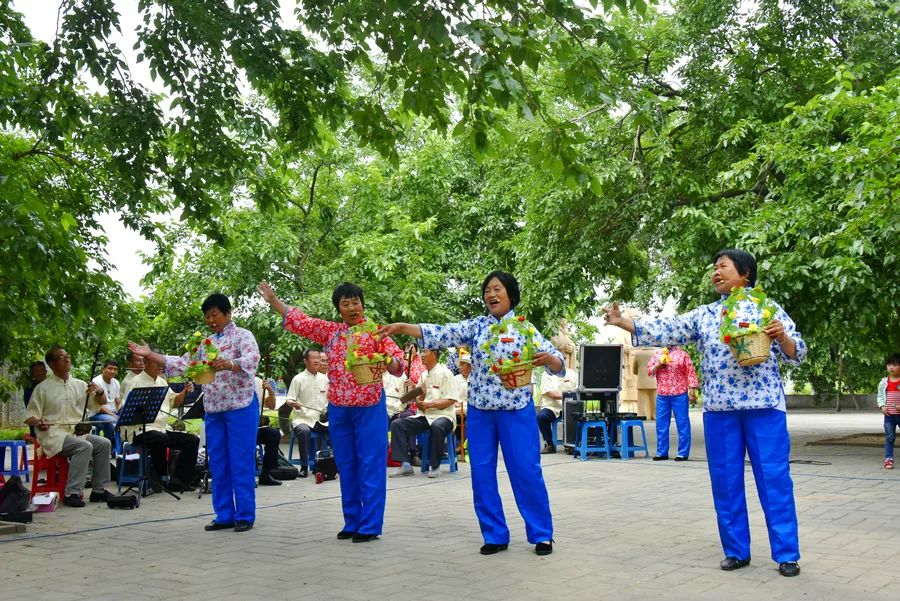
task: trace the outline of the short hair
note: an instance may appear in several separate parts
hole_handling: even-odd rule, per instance
[[[29,371],[30,371],[37,367],[45,367],[46,369],[46,364],[42,361],[33,361],[29,366]]]
[[[208,311],[215,308],[219,309],[223,314],[227,314],[231,312],[232,307],[228,297],[220,293],[215,293],[208,296],[201,305],[201,310],[204,314]]]
[[[134,362],[134,358],[136,355],[135,351],[129,350],[126,354],[126,361],[132,363]]]
[[[520,302],[521,298],[519,284],[514,276],[506,272],[497,270],[488,274],[481,285],[481,296],[484,297],[488,284],[492,279],[497,278],[506,290],[510,303],[511,308],[514,309]]]
[[[358,298],[361,304],[365,307],[364,294],[362,288],[355,284],[348,282],[343,282],[334,289],[332,296],[332,301],[335,309],[339,309],[341,299],[349,299]]]
[[[103,367],[105,368],[109,366],[114,366],[118,368],[119,364],[117,360],[111,359],[107,359],[104,363]]]
[[[714,265],[723,256],[729,258],[733,263],[739,275],[747,275],[749,286],[755,286],[757,279],[757,260],[753,255],[746,251],[739,249],[723,249],[716,254],[713,260]]]
[[[440,348],[424,348],[421,352],[431,352],[435,354],[436,359],[439,364],[443,357],[444,353],[444,349]]]
[[[312,353],[318,352],[318,350],[313,348],[306,348],[303,353],[303,357],[304,361],[309,359],[309,355]]]
[[[893,364],[894,365],[900,365],[900,353],[893,353],[888,355],[885,361],[885,366]]]
[[[53,359],[55,354],[59,351],[65,351],[64,347],[63,347],[57,345],[52,347],[46,352],[44,357],[45,361],[48,365]]]

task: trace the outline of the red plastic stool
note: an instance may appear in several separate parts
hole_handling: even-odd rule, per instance
[[[32,485],[32,499],[37,493],[58,492],[60,502],[65,496],[65,488],[68,477],[69,465],[68,458],[59,454],[51,458],[47,458],[39,445],[35,440],[34,461],[33,459],[34,471]],[[39,483],[39,476],[40,472],[45,472],[45,483]]]

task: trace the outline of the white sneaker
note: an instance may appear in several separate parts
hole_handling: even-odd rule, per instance
[[[391,478],[395,478],[408,476],[412,476],[414,474],[414,470],[410,465],[405,467],[401,467],[394,473],[389,476]]]
[[[428,475],[429,478],[436,478],[440,476],[440,469],[438,466],[437,468],[431,469],[429,470]]]

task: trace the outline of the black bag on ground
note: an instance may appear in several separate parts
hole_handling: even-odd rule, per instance
[[[292,480],[298,478],[299,474],[299,471],[297,467],[289,462],[279,449],[277,460],[277,466],[269,471],[269,474],[274,478],[281,480]]]
[[[0,490],[0,514],[11,514],[23,512],[28,509],[30,502],[30,491],[26,489],[18,475],[13,475],[8,478]]]
[[[336,479],[338,472],[337,466],[331,451],[330,449],[319,450],[316,454],[315,467],[315,472],[322,474],[323,480],[332,480]]]
[[[107,506],[112,509],[133,509],[139,507],[140,499],[140,494],[132,493],[119,496],[110,494],[107,498]]]

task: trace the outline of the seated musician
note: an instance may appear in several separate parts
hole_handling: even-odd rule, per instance
[[[308,476],[308,469],[311,432],[315,431],[327,435],[327,425],[320,422],[320,418],[328,406],[327,395],[327,376],[318,372],[323,369],[318,350],[308,349],[304,352],[304,361],[307,368],[295,377],[288,392],[285,404],[292,408],[291,419],[291,428],[294,433],[299,450],[301,464],[299,475],[302,479]]]
[[[88,383],[70,376],[72,364],[69,354],[62,347],[53,347],[46,353],[45,360],[52,373],[35,386],[26,410],[25,423],[36,428],[37,439],[45,456],[49,458],[58,455],[68,457],[69,468],[63,504],[72,507],[84,507],[83,492],[87,477],[89,462],[93,459],[91,502],[107,501],[108,494],[105,488],[109,481],[110,467],[109,459],[111,444],[108,439],[90,434],[80,437],[73,435],[75,423],[81,422],[86,398],[90,396],[104,403],[104,391],[93,382]]]
[[[423,364],[427,370],[419,380],[424,392],[417,403],[418,411],[416,415],[396,420],[390,425],[391,439],[391,456],[396,461],[401,462],[401,467],[390,477],[399,477],[412,475],[410,439],[427,430],[431,433],[430,458],[423,457],[423,461],[428,460],[430,466],[429,477],[433,478],[438,476],[445,440],[448,434],[454,430],[456,422],[457,387],[453,375],[445,365],[439,363],[439,351],[429,349],[422,352]]]
[[[269,471],[277,467],[278,452],[281,436],[280,429],[269,427],[269,418],[261,415],[260,422],[257,433],[257,445],[264,445],[262,468],[258,480],[259,485],[270,485],[274,486],[281,485],[281,481],[273,477]],[[260,400],[261,413],[266,409],[274,409],[276,403],[275,392],[269,381],[256,377],[255,382],[256,393]]]
[[[541,379],[541,394],[537,416],[538,426],[545,443],[544,447],[539,453],[548,454],[556,453],[558,449],[554,446],[552,435],[553,421],[561,415],[563,392],[573,391],[577,386],[577,372],[567,369],[564,376],[553,376],[544,369]]]
[[[464,426],[468,393],[468,380],[472,369],[471,364],[471,356],[469,352],[465,347],[461,347],[458,352],[458,357],[457,362],[460,373],[456,374],[454,378],[457,388],[458,401],[456,406],[457,422],[457,438],[461,446],[464,442]]]
[[[168,427],[168,420],[174,410],[183,403],[186,395],[193,390],[193,384],[188,381],[180,394],[170,390],[167,382],[161,375],[164,370],[164,363],[145,357],[144,364],[144,371],[129,381],[128,395],[136,389],[150,387],[164,387],[169,390],[154,423],[146,423],[146,434],[141,434],[140,426],[130,426],[125,436],[134,435],[133,444],[143,447],[149,452],[151,461],[149,478],[153,492],[162,492],[162,476],[168,474],[168,466],[165,449],[180,450],[180,457],[167,485],[168,490],[176,492],[188,492],[196,489],[192,484],[195,477],[195,469],[200,441],[198,436],[185,432],[177,432]],[[127,395],[125,401],[126,405],[128,401]]]

